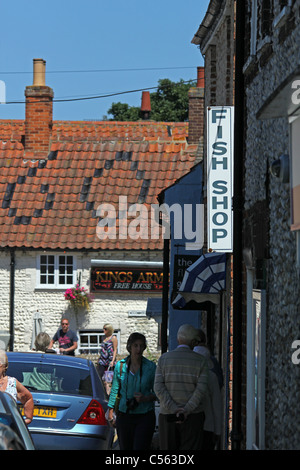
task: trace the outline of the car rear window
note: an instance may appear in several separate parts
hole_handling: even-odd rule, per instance
[[[51,364],[21,363],[10,362],[7,375],[14,377],[31,391],[71,394],[92,396],[92,389],[91,378],[89,370],[63,366],[59,366]]]

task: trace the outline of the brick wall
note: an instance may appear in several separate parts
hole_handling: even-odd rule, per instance
[[[200,139],[201,145],[201,150],[203,150],[203,137],[204,115],[204,88],[198,88],[196,87],[189,90],[189,129],[188,144],[197,144]]]
[[[203,143],[204,121],[205,114],[204,103],[204,67],[197,67],[197,86],[190,89],[188,94],[189,98],[189,125],[188,144],[198,144],[198,152],[202,157],[203,153]]]
[[[28,86],[25,91],[26,101],[25,124],[25,155],[33,154],[34,158],[43,158],[47,157],[49,150],[50,139],[52,131],[53,99],[53,93],[52,89],[46,86]]]
[[[205,106],[228,106],[233,105],[234,85],[234,44],[233,40],[234,34],[234,20],[229,16],[227,16],[214,36],[213,44],[209,45],[205,55]]]

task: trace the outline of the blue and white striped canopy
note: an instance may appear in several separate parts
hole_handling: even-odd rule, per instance
[[[204,254],[194,263],[186,269],[183,280],[179,289],[179,293],[172,303],[173,306],[179,308],[183,308],[188,301],[193,300],[197,302],[201,302],[210,301],[217,304],[219,303],[220,292],[225,289],[226,281],[226,253],[221,253],[214,252]]]

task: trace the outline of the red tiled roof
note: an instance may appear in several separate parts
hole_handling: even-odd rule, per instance
[[[188,131],[188,123],[162,123],[151,121],[122,122],[114,121],[53,121],[52,142],[62,141],[65,142],[71,141],[72,142],[80,141],[89,142],[97,142],[105,140],[117,140],[121,141],[125,140],[132,141],[148,140],[155,141],[181,141],[186,139]],[[22,137],[25,133],[25,125],[23,120],[0,120],[0,140],[21,141]]]
[[[115,249],[130,250],[134,249],[150,250],[162,248],[162,240],[142,240],[120,239],[118,229],[116,239],[101,240],[97,237],[96,230],[99,219],[96,209],[102,203],[110,203],[118,210],[119,196],[127,196],[128,206],[135,203],[152,204],[158,204],[157,197],[159,193],[189,171],[195,163],[196,155],[195,146],[188,146],[186,142],[187,130],[187,123],[123,122],[75,122],[54,121],[51,149],[47,159],[35,160],[25,152],[21,142],[24,129],[24,121],[1,121],[0,123],[0,247],[22,247],[42,249],[99,250]],[[128,215],[128,222],[134,220]]]
[[[90,122],[84,121],[54,121],[54,125],[52,139],[58,141],[71,141],[82,140],[86,141],[115,140],[126,140],[130,141],[151,140],[174,141],[186,139],[188,128],[188,123],[161,123],[150,121],[123,122],[111,121]]]

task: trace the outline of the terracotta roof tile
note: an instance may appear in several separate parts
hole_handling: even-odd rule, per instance
[[[186,142],[187,132],[187,123],[121,122],[72,122],[54,121],[51,149],[48,157],[42,161],[35,160],[32,155],[25,153],[21,141],[24,134],[24,121],[0,121],[0,247],[22,247],[43,249],[138,250],[161,250],[163,245],[162,240],[150,240],[113,239],[99,240],[96,232],[99,216],[97,209],[100,204],[107,203],[112,204],[118,218],[119,206],[119,196],[126,196],[128,205],[135,203],[144,203],[149,210],[150,204],[158,204],[157,197],[160,192],[188,172],[195,163],[196,155],[196,146],[188,146]],[[115,224],[119,228],[119,218]]]

